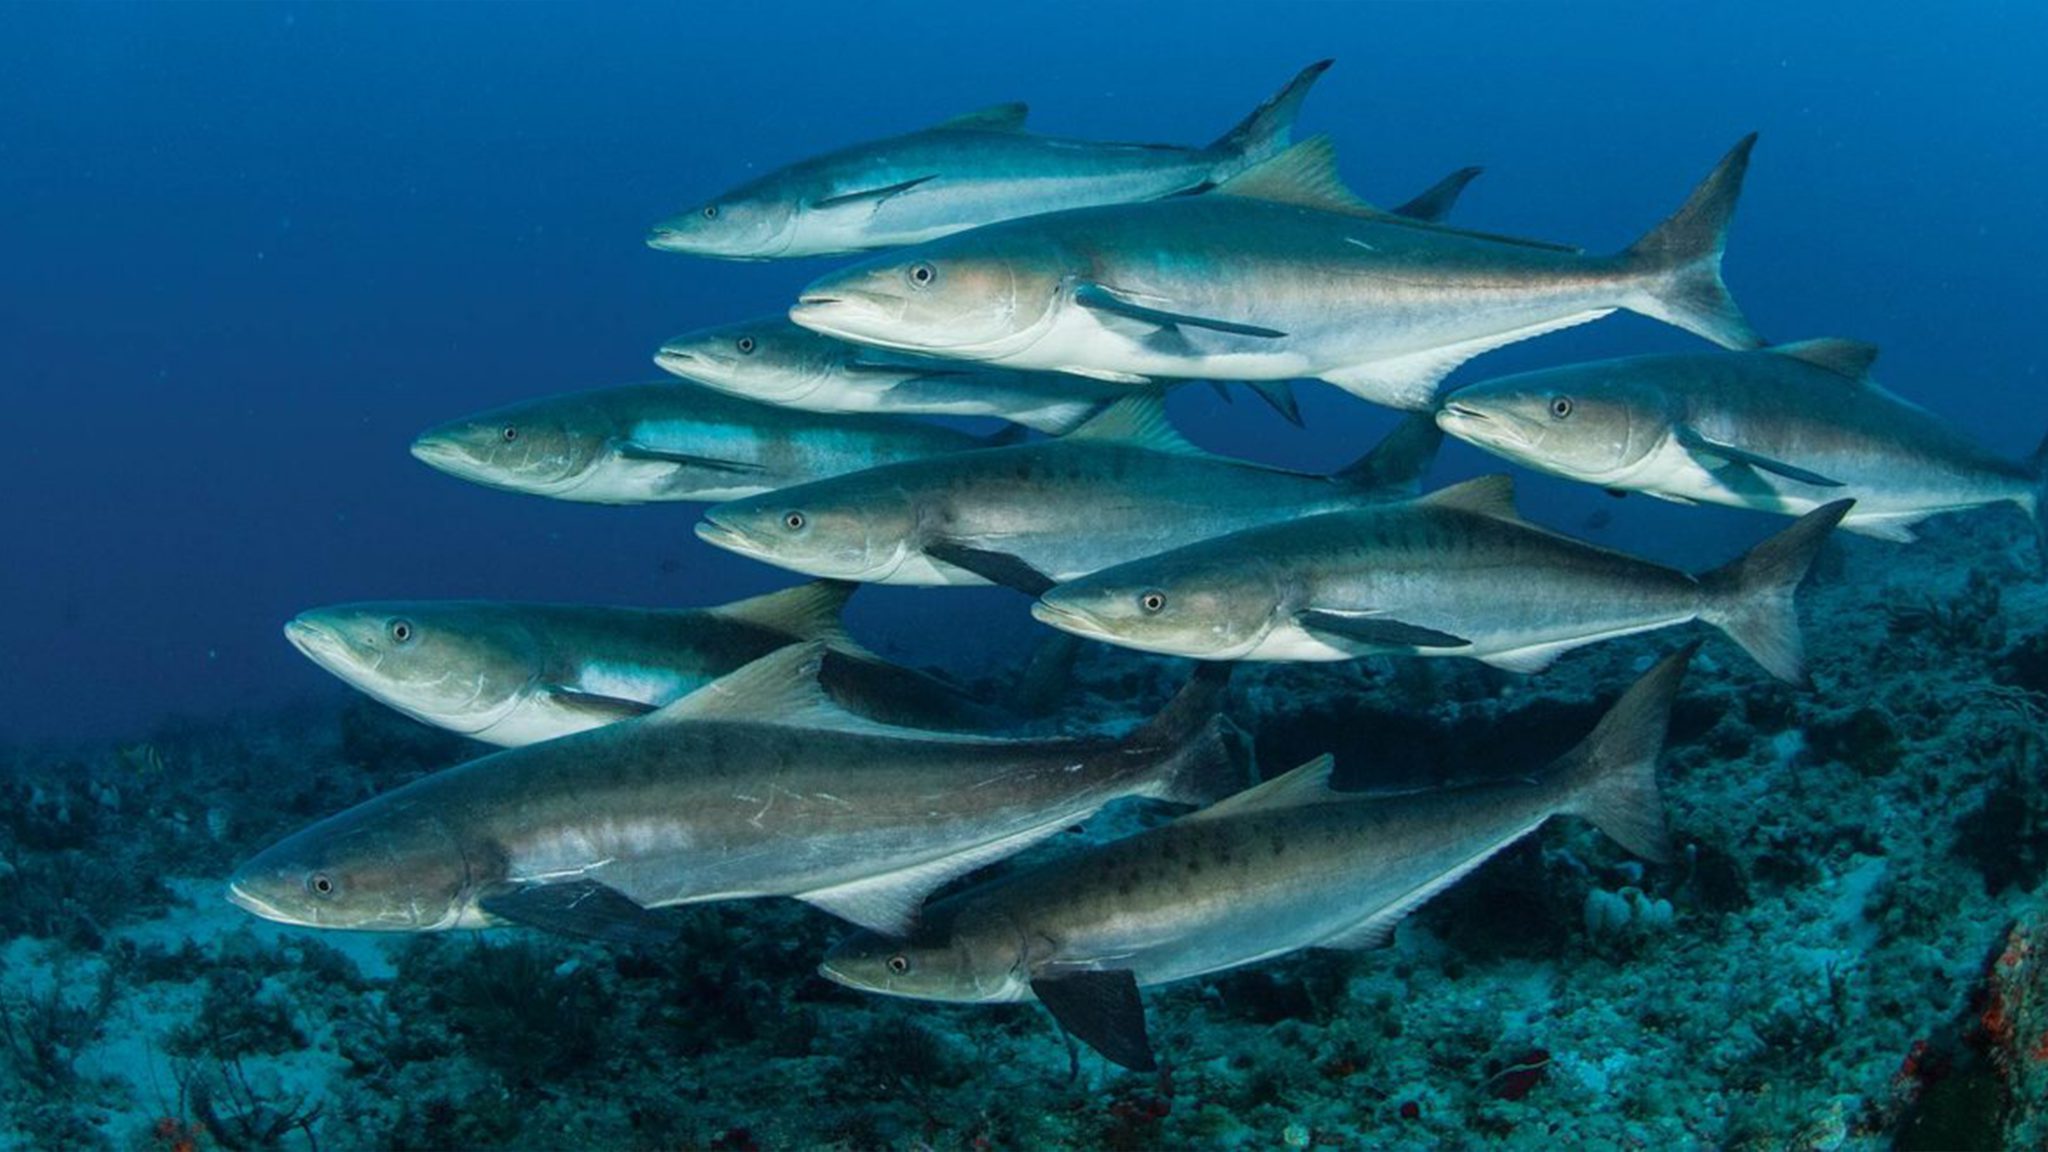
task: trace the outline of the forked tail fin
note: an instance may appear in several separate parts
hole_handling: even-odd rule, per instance
[[[1738,199],[1756,137],[1753,133],[1737,143],[1675,213],[1626,250],[1620,258],[1639,278],[1639,292],[1626,305],[1632,310],[1685,329],[1730,349],[1753,349],[1763,345],[1730,294],[1720,274],[1727,229]]]
[[[1840,522],[1855,502],[1845,499],[1816,508],[1734,561],[1700,577],[1704,598],[1700,618],[1719,628],[1777,678],[1795,684],[1807,684],[1807,674],[1794,595],[1831,530]]]
[[[1316,81],[1334,62],[1326,59],[1305,67],[1282,89],[1270,97],[1238,124],[1208,147],[1208,151],[1217,154],[1220,162],[1211,179],[1213,183],[1220,183],[1239,172],[1283,151],[1291,144],[1291,132],[1302,102]]]
[[[1335,474],[1333,479],[1382,500],[1417,494],[1421,479],[1433,464],[1445,435],[1431,412],[1405,414],[1399,424],[1362,457]]]
[[[1565,797],[1559,809],[1589,820],[1633,854],[1658,862],[1669,859],[1669,846],[1657,771],[1672,709],[1686,669],[1699,644],[1695,642],[1664,658],[1624,693],[1585,739],[1561,760],[1557,782]]]
[[[1199,664],[1187,684],[1153,718],[1126,738],[1124,748],[1131,753],[1160,756],[1159,786],[1150,794],[1174,803],[1207,806],[1255,782],[1249,743],[1239,729],[1219,712],[1234,665],[1224,662]]]

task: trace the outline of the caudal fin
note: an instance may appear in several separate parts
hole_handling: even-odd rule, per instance
[[[1249,745],[1240,730],[1218,711],[1234,666],[1227,662],[1199,664],[1187,684],[1149,721],[1125,739],[1126,752],[1160,757],[1159,784],[1149,794],[1174,803],[1207,806],[1246,787],[1256,780]]]
[[[1039,717],[1049,714],[1071,688],[1073,667],[1086,641],[1077,635],[1064,632],[1055,632],[1037,646],[1009,693],[1009,707],[1020,716]]]
[[[1566,796],[1559,809],[1589,820],[1633,854],[1661,863],[1670,857],[1662,800],[1656,776],[1672,710],[1684,673],[1699,644],[1695,642],[1663,658],[1623,694],[1583,741],[1561,759],[1558,781]]]
[[[1430,412],[1407,414],[1393,430],[1362,457],[1333,476],[1340,483],[1387,498],[1418,493],[1421,479],[1434,462],[1444,435]]]
[[[1625,251],[1621,258],[1639,277],[1639,293],[1626,305],[1632,310],[1686,329],[1727,348],[1754,349],[1764,344],[1742,314],[1722,280],[1721,267],[1727,229],[1737,202],[1756,136],[1752,133],[1736,144],[1676,212]]]
[[[1736,560],[1700,577],[1705,602],[1700,618],[1721,629],[1775,677],[1797,685],[1808,683],[1794,594],[1829,534],[1855,503],[1846,499],[1818,507]]]
[[[1304,68],[1282,89],[1270,97],[1241,122],[1209,146],[1209,151],[1218,154],[1219,163],[1210,180],[1218,183],[1286,149],[1291,143],[1291,132],[1302,102],[1316,81],[1334,62],[1326,59]]]
[[[1439,223],[1446,219],[1467,185],[1484,170],[1476,166],[1459,169],[1407,202],[1391,210],[1393,214],[1429,223]]]

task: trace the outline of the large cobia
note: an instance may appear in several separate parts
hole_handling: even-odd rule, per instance
[[[721,547],[808,574],[866,582],[922,585],[994,583],[1037,594],[1056,582],[1240,528],[1409,496],[1442,437],[1428,417],[1412,416],[1369,455],[1330,477],[1285,471],[1209,454],[1172,430],[1156,395],[1129,396],[1064,438],[882,468],[712,507],[697,528],[700,537]]]
[[[814,282],[789,314],[797,323],[832,336],[886,348],[1025,369],[1056,370],[1118,381],[1179,377],[1250,380],[1316,376],[1367,399],[1401,408],[1429,408],[1438,382],[1461,362],[1491,349],[1626,309],[1677,325],[1731,348],[1759,345],[1719,276],[1725,232],[1739,193],[1754,137],[1739,142],[1674,215],[1619,255],[1604,256],[1417,222],[1363,205],[1338,182],[1330,143],[1319,137],[1302,143],[1204,196],[1065,212],[999,224],[869,260]]]
[[[1403,504],[1317,516],[1250,530],[1102,571],[1048,591],[1033,608],[1034,617],[1063,630],[1133,648],[1212,660],[1334,661],[1379,654],[1470,657],[1511,671],[1538,672],[1566,651],[1598,641],[1700,620],[1720,629],[1776,677],[1803,683],[1805,669],[1794,594],[1827,535],[1852,505],[1846,500],[1823,506],[1734,561],[1699,577],[1549,532],[1519,518],[1508,476],[1491,476],[1459,484]]]
[[[1869,376],[1877,348],[1852,340],[1818,339],[1741,353],[1642,356],[1531,372],[1463,386],[1447,397],[1437,419],[1446,432],[1530,468],[1616,490],[1641,492],[1684,503],[1713,503],[1796,515],[1845,496],[1857,501],[1842,528],[1897,541],[1912,540],[1911,526],[1930,515],[2003,502],[2021,507],[2041,534],[2046,439],[2024,464],[1994,455],[1931,413],[1879,387]]]
[[[1144,1071],[1155,1066],[1138,989],[1234,968],[1309,948],[1364,950],[1386,943],[1406,915],[1557,814],[1587,818],[1631,852],[1657,861],[1666,857],[1666,836],[1655,770],[1690,649],[1665,658],[1622,697],[1587,738],[1536,778],[1396,795],[1342,794],[1330,789],[1327,756],[1167,826],[1053,861],[932,904],[908,940],[863,933],[836,946],[820,968],[825,977],[864,991],[929,1000],[987,1004],[1039,999],[1066,1031],[1118,1064]]]
[[[416,932],[512,923],[611,940],[658,943],[672,939],[672,923],[651,910],[689,902],[790,895],[865,926],[902,931],[927,893],[951,879],[1057,833],[1116,799],[1136,796],[1205,804],[1243,784],[1242,741],[1213,709],[1224,680],[1202,672],[1150,722],[1123,738],[1024,740],[924,732],[876,724],[838,709],[816,680],[823,645],[784,648],[646,717],[499,753],[430,775],[306,828],[262,852],[235,873],[228,888],[234,903],[267,919],[313,927]]]
[[[816,582],[713,608],[660,610],[578,605],[458,601],[368,602],[321,607],[300,614],[284,627],[288,639],[311,660],[362,692],[420,721],[501,746],[520,746],[648,714],[775,650],[804,641],[826,641],[834,648],[820,676],[833,697],[858,715],[910,727],[997,728],[1010,719],[933,677],[881,661],[861,650],[841,628],[840,611],[857,584]]]
[[[1285,148],[1302,100],[1330,61],[1311,65],[1223,137],[1203,148],[1089,142],[1026,133],[1026,105],[1005,103],[965,114],[917,132],[852,146],[771,172],[658,224],[647,241],[655,249],[731,259],[757,260],[847,253],[914,243],[1010,218],[1078,207],[1149,200],[1204,191]]]
[[[497,408],[431,429],[412,444],[412,455],[436,469],[487,487],[587,503],[616,504],[733,499],[888,463],[932,457],[1008,441],[1008,435],[992,441],[933,424],[882,416],[823,415],[745,400],[716,391],[673,380],[549,396]]]

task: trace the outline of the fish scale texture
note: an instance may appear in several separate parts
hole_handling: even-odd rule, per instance
[[[218,899],[217,879],[245,847],[461,757],[462,743],[355,701],[340,709],[168,725],[146,744],[4,753],[4,1069],[14,1086],[0,1124],[23,1147],[170,1147],[195,1125],[219,1130],[215,1145],[345,1148],[606,1148],[1338,1146],[1838,1148],[2024,1146],[2047,1126],[2037,1089],[2048,1069],[2040,948],[2048,947],[2048,791],[2040,784],[2048,690],[2048,591],[2031,579],[2030,543],[2008,517],[1945,521],[1912,551],[1852,539],[1833,544],[1803,598],[1817,688],[1802,694],[1773,681],[1716,638],[1695,658],[1663,769],[1678,853],[1670,866],[1642,867],[1582,824],[1559,820],[1423,910],[1381,952],[1313,953],[1145,993],[1164,1073],[1127,1074],[1084,1052],[1076,1079],[1050,1020],[1037,1006],[958,1007],[865,997],[814,976],[816,959],[846,928],[790,902],[692,908],[673,949],[617,948],[513,931],[393,939],[296,931],[256,922]],[[1577,740],[1615,691],[1669,645],[1624,641],[1574,654],[1541,678],[1423,662],[1248,669],[1233,709],[1274,771],[1325,748],[1338,754],[1340,787],[1407,787],[1527,769]],[[1178,673],[1106,650],[1083,658],[1072,709],[1112,725],[1162,699]],[[1127,805],[1024,857],[1025,864],[1158,822],[1162,810]]]

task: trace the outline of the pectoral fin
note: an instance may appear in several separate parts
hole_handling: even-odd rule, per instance
[[[1031,983],[1032,990],[1066,1032],[1121,1067],[1143,1072],[1155,1071],[1157,1066],[1148,1036],[1143,1007],[1134,975],[1129,969],[1109,971],[1078,971],[1070,974],[1035,978]]]
[[[656,710],[656,706],[642,701],[591,693],[558,685],[552,685],[545,689],[551,702],[561,710],[577,716],[594,720],[600,724],[608,724],[645,715]]]
[[[619,891],[595,881],[579,880],[561,883],[533,883],[481,899],[480,906],[486,913],[516,923],[556,933],[618,943],[660,946],[674,942],[678,927],[672,920],[642,906]]]
[[[1677,433],[1678,443],[1696,456],[1716,457],[1803,483],[1820,487],[1837,488],[1845,486],[1841,482],[1793,465],[1754,453],[1730,444],[1711,440],[1691,428],[1681,427]]]
[[[908,191],[926,182],[936,178],[936,174],[929,174],[882,187],[842,193],[813,202],[812,208],[832,208],[865,203],[872,207],[880,204],[890,198]]]
[[[989,550],[973,548],[953,541],[939,540],[926,544],[923,550],[931,558],[960,568],[1000,586],[1011,588],[1034,597],[1040,596],[1055,586],[1055,581],[1015,555]]]
[[[1272,339],[1285,338],[1285,332],[1259,326],[1174,312],[1137,303],[1107,287],[1091,281],[1083,281],[1075,287],[1074,300],[1083,307],[1136,319],[1164,327],[1199,328],[1236,335]]]
[[[620,458],[628,460],[666,463],[708,470],[738,474],[752,474],[764,471],[763,466],[751,463],[668,451],[627,440],[616,445],[615,451]]]
[[[1470,646],[1471,640],[1437,630],[1404,622],[1375,613],[1354,613],[1310,609],[1297,613],[1296,620],[1307,631],[1375,645],[1414,648],[1457,648]]]

